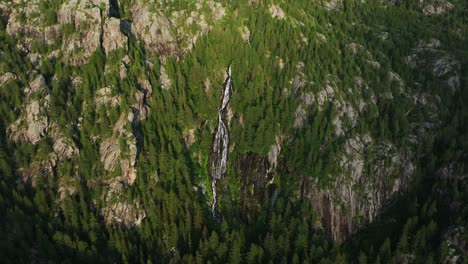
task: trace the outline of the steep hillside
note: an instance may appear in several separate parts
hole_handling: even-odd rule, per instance
[[[8,262],[51,262],[294,263],[328,262],[457,263],[467,262],[468,182],[468,5],[462,1],[250,1],[16,0],[0,2],[0,213],[5,216],[0,228],[0,256]]]

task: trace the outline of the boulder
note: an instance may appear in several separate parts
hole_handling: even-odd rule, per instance
[[[273,18],[284,19],[285,15],[283,10],[278,6],[273,4],[270,4],[269,6],[269,10]]]
[[[9,82],[17,79],[17,77],[14,73],[9,72],[2,74],[0,77],[0,86],[1,86]]]

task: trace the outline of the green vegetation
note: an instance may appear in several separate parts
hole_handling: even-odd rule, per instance
[[[440,177],[442,168],[451,168],[451,175],[466,175],[468,154],[468,37],[468,18],[466,4],[457,1],[455,11],[440,16],[424,16],[411,4],[381,7],[380,1],[345,1],[343,10],[329,11],[306,0],[279,4],[286,14],[286,19],[273,19],[268,10],[269,1],[259,1],[254,9],[245,1],[219,1],[227,6],[227,17],[199,39],[193,49],[178,60],[170,56],[164,65],[173,85],[167,90],[162,89],[159,81],[162,62],[139,42],[130,38],[127,54],[131,64],[126,79],[119,78],[118,70],[125,51],[119,50],[107,56],[100,47],[84,66],[72,67],[58,59],[50,60],[45,56],[38,67],[31,65],[27,55],[17,49],[16,40],[6,33],[6,25],[0,18],[0,74],[13,72],[18,78],[0,86],[0,257],[3,263],[43,262],[122,263],[392,263],[443,263],[454,247],[445,236],[454,227],[463,227],[465,242],[468,238],[468,186],[462,177]],[[341,244],[332,241],[320,225],[320,217],[304,194],[300,177],[305,175],[321,187],[333,186],[334,176],[342,172],[338,158],[349,138],[367,134],[379,141],[392,143],[399,151],[414,144],[415,175],[408,192],[395,198],[377,219]],[[129,228],[118,224],[106,224],[102,211],[111,188],[107,180],[122,174],[119,167],[113,172],[106,171],[100,161],[100,142],[119,133],[112,130],[121,115],[134,111],[135,93],[141,91],[139,80],[148,80],[154,90],[146,102],[150,110],[146,120],[125,123],[124,131],[132,131],[138,146],[137,177],[133,185],[122,184],[121,194],[112,201],[138,202],[147,215],[140,225]],[[54,152],[54,141],[47,135],[36,145],[12,141],[8,128],[25,110],[25,89],[38,73],[44,76],[50,100],[48,122],[59,125],[62,133],[78,147],[80,154],[60,161],[51,173],[43,169],[35,169],[26,181],[19,180],[33,164],[48,160],[48,155]],[[221,183],[224,190],[220,195],[219,222],[211,215],[211,181],[208,174],[209,161],[225,69],[232,64],[234,90],[230,104],[233,115],[229,128],[231,147],[227,179]],[[274,191],[269,191],[257,201],[260,209],[246,221],[242,209],[242,180],[236,172],[234,161],[242,154],[253,153],[267,157],[279,134],[286,137],[275,173]],[[405,61],[421,40],[430,41],[433,37],[441,41],[444,51],[460,61],[460,87],[451,92],[444,81],[430,74],[431,69],[411,68]],[[330,99],[318,104],[318,96],[328,85],[332,88],[336,97],[358,109],[361,100],[369,106],[360,116],[356,124],[343,120],[343,134],[336,133],[334,118],[340,110]],[[48,25],[56,24],[56,12],[61,4],[42,0],[40,6]],[[96,92],[103,87],[110,87],[113,96],[119,96],[120,104],[95,104]],[[437,127],[417,144],[411,143],[410,135],[417,135],[429,123],[437,121]],[[413,99],[416,94],[427,94],[429,98],[438,98],[434,111]],[[44,55],[54,50],[42,41],[33,41],[30,50]],[[119,1],[119,17],[129,18],[130,6],[134,1]],[[307,110],[303,127],[294,127],[298,106]],[[183,140],[188,129],[194,129],[195,142],[188,147]],[[401,92],[399,82],[390,80],[389,72],[399,73],[405,86]],[[122,153],[127,155],[131,151],[122,136],[117,142]],[[243,24],[251,31],[249,43],[238,33]],[[63,195],[59,190],[66,180],[74,195]],[[186,9],[185,1],[175,1],[169,11]],[[66,36],[76,31],[73,25],[65,25],[62,32]],[[315,101],[307,106],[302,98],[306,94],[313,94]],[[352,52],[349,43],[359,43],[364,49]],[[373,160],[376,149],[366,151],[366,161]],[[365,85],[357,85],[356,77],[360,77]]]

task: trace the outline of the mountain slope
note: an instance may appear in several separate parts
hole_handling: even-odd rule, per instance
[[[466,212],[467,108],[467,7],[463,2],[383,3],[379,1],[296,1],[292,3],[284,1],[188,1],[164,3],[156,1],[55,1],[37,0],[1,2],[0,96],[3,103],[1,107],[1,210],[6,219],[1,227],[1,252],[7,261],[188,262],[313,262],[326,261],[437,262],[466,260]],[[224,140],[222,149],[217,138],[220,134]]]

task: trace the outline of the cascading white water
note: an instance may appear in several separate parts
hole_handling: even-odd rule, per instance
[[[230,93],[232,89],[231,78],[231,66],[228,67],[227,74],[227,79],[225,83],[223,96],[222,103],[218,112],[218,126],[213,145],[213,151],[210,158],[210,163],[212,182],[213,201],[212,208],[212,213],[215,218],[216,216],[216,209],[217,201],[216,184],[217,180],[221,178],[223,174],[225,174],[227,170],[227,160],[229,140],[229,136],[227,128],[223,120],[223,116],[225,113],[227,105],[230,99]]]

